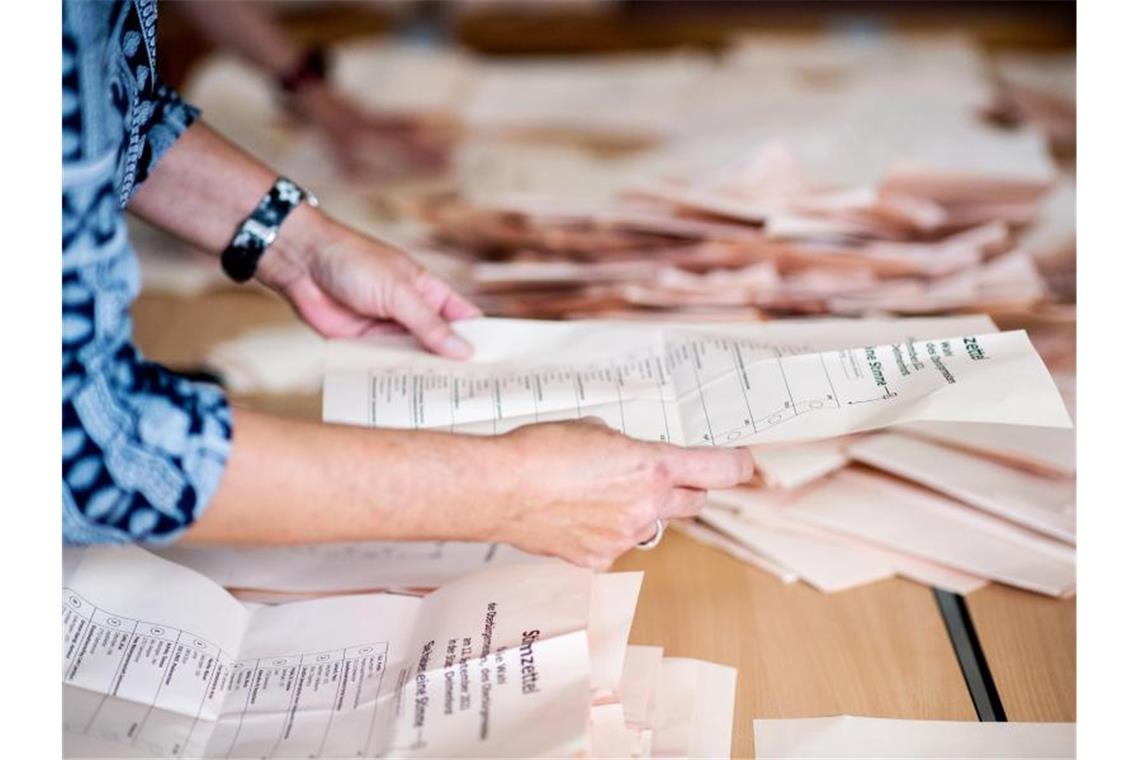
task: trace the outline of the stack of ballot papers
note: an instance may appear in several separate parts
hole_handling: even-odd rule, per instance
[[[820,718],[754,720],[755,756],[758,760],[786,760],[836,758],[860,758],[922,760],[929,758],[966,758],[981,759],[1018,758],[1024,760],[1073,758],[1076,754],[1076,726],[1072,723],[1031,723],[898,720],[843,715]]]
[[[787,581],[801,579],[824,591],[837,591],[897,574],[964,594],[992,580],[1056,596],[1071,594],[1075,585],[1074,440],[1066,402],[1024,332],[999,333],[987,317],[959,317],[696,325],[598,321],[564,322],[482,319],[455,324],[476,350],[470,361],[457,362],[426,354],[403,336],[330,343],[322,403],[326,422],[492,435],[537,422],[595,417],[633,437],[682,445],[749,446],[756,461],[759,485],[714,492],[698,523],[677,527]]]
[[[886,430],[810,443],[752,447],[759,483],[710,494],[710,504],[695,523],[676,525],[697,540],[717,546],[787,582],[801,580],[824,592],[835,592],[896,575],[965,595],[992,580],[1050,596],[1067,596],[1075,591],[1075,437],[1073,429],[1020,425],[928,421],[894,426]]]
[[[1016,122],[1026,122],[1034,124],[1047,135],[1055,151],[1062,154],[1074,154],[1076,147],[1076,57],[1074,52],[1048,53],[1018,51],[1001,53],[995,56],[993,63],[998,85],[995,102],[991,106],[997,117]]]
[[[758,476],[749,486],[711,493],[709,507],[695,521],[675,526],[695,539],[719,548],[787,582],[801,580],[824,592],[834,592],[897,575],[965,595],[992,580],[1050,596],[1069,596],[1075,589],[1076,501],[1076,440],[1073,428],[938,420],[899,423],[879,430],[814,441],[750,446]],[[1070,416],[1076,415],[1072,376],[1059,371],[1054,377]]]
[[[666,657],[660,647],[626,646],[641,583],[641,573],[597,574],[562,563],[496,566],[455,579],[425,597],[368,593],[275,604],[241,602],[215,582],[186,567],[130,546],[65,552],[62,662],[64,755],[70,757],[571,757],[728,757],[735,699],[735,669],[698,660]]]
[[[432,268],[449,258],[441,273],[475,295],[488,314],[522,317],[642,317],[729,320],[781,314],[936,313],[1033,305],[1054,296],[1052,267],[1056,241],[1072,228],[1072,194],[1045,199],[1059,181],[1043,132],[1031,118],[1018,128],[998,128],[983,118],[1016,80],[1021,91],[1063,92],[1067,79],[1049,67],[1007,62],[1008,76],[997,83],[980,48],[963,36],[827,35],[801,39],[741,36],[721,58],[688,51],[562,59],[493,61],[463,51],[374,42],[345,44],[335,52],[337,84],[346,94],[375,111],[443,115],[460,127],[450,174],[433,183],[350,184],[333,171],[327,147],[288,118],[266,79],[233,58],[215,57],[195,72],[186,93],[224,134],[316,192],[333,215],[383,238],[398,218],[416,231],[403,242],[415,257],[430,256]],[[187,289],[159,242],[140,246],[145,288]],[[184,278],[205,287],[218,287],[187,264]],[[1037,229],[1031,245],[1020,234],[1027,225]],[[598,151],[591,144],[640,146]]]
[[[489,313],[523,317],[609,316],[738,315],[743,318],[784,314],[915,314],[1030,306],[1050,296],[1032,253],[1020,245],[1014,229],[1036,220],[1055,177],[1047,170],[1025,176],[898,165],[873,185],[838,185],[818,181],[805,171],[796,152],[783,141],[764,141],[703,172],[628,181],[621,196],[603,201],[579,201],[531,192],[505,193],[479,204],[460,197],[422,204],[419,211],[432,229],[433,244],[468,264],[458,277]]]

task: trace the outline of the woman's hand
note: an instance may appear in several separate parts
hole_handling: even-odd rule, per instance
[[[755,464],[746,449],[688,448],[635,440],[599,424],[584,421],[535,424],[523,427],[494,439],[501,448],[501,465],[496,471],[496,497],[490,501],[493,540],[505,541],[532,553],[557,556],[584,567],[605,568],[619,555],[654,536],[655,521],[696,515],[705,504],[708,489],[733,487],[751,480]]]
[[[329,337],[353,337],[406,328],[433,351],[454,358],[465,358],[471,348],[449,328],[449,321],[479,316],[479,310],[439,279],[426,272],[402,252],[341,225],[317,209],[302,203],[285,218],[277,237],[260,259],[256,275],[260,281],[285,296],[300,316],[318,332]],[[153,224],[167,230],[203,250],[221,254],[233,238],[236,229],[274,183],[278,175],[219,136],[203,122],[193,124],[159,162],[131,200],[130,209]]]
[[[374,114],[368,113],[322,84],[317,83],[303,88],[294,98],[294,105],[308,121],[321,129],[342,171],[350,177],[379,179],[400,176],[438,173],[447,167],[452,140],[449,125],[442,120],[415,114]]]
[[[440,279],[428,273],[398,249],[355,232],[309,207],[299,207],[286,219],[280,238],[289,244],[270,246],[258,266],[257,279],[281,293],[308,324],[325,337],[359,337],[405,328],[430,350],[451,358],[463,359],[470,355],[472,347],[452,330],[449,321],[481,316],[481,311]]]

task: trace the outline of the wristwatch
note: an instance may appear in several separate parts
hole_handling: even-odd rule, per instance
[[[222,253],[221,262],[224,272],[235,282],[243,283],[251,279],[256,272],[258,264],[265,251],[274,242],[285,219],[291,211],[303,202],[313,207],[319,207],[317,197],[285,177],[278,177],[271,188],[248,217],[239,225],[230,244]]]
[[[294,94],[307,84],[325,81],[328,75],[328,57],[323,47],[317,46],[307,50],[291,71],[279,77],[278,84],[283,92],[290,95]]]

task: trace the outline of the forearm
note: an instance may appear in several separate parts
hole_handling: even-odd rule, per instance
[[[195,0],[191,2],[181,2],[174,4],[203,34],[220,47],[233,51],[271,75],[279,77],[296,65],[300,52],[297,45],[278,29],[264,7],[258,3],[234,0],[223,2],[207,2],[203,0]]]
[[[235,408],[233,447],[220,486],[202,515],[185,536],[189,542],[280,544],[323,541],[366,540],[494,540],[499,518],[494,517],[504,495],[493,492],[504,481],[495,471],[498,460],[504,460],[505,440],[421,431],[390,431],[292,421]]]
[[[234,145],[203,123],[199,122],[192,125],[167,152],[132,198],[128,208],[140,217],[209,253],[219,255],[231,241],[238,226],[247,218],[278,177],[274,171]],[[297,253],[320,236],[329,219],[318,210],[303,204],[287,216],[273,249],[284,251],[295,248]]]

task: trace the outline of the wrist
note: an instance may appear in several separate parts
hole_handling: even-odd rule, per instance
[[[515,507],[519,494],[511,471],[518,466],[517,455],[505,436],[482,436],[462,434],[445,435],[435,442],[436,451],[445,452],[449,473],[440,480],[448,483],[446,500],[450,508],[439,509],[437,504],[434,512],[449,523],[441,529],[456,540],[475,542],[513,542],[511,527],[515,521]]]
[[[221,253],[222,270],[234,281],[243,283],[266,272],[263,263],[268,253],[273,250],[275,263],[269,269],[292,269],[304,260],[300,255],[309,247],[302,244],[308,235],[298,235],[297,230],[305,230],[305,220],[316,219],[294,211],[319,205],[316,198],[286,177],[278,177],[253,210],[238,227],[229,245]],[[293,224],[290,229],[294,230],[283,243],[276,245],[291,216],[296,216],[302,220]],[[269,281],[280,280],[280,276],[272,276]]]
[[[476,521],[487,536],[479,540],[512,543],[516,542],[515,528],[519,523],[528,498],[527,479],[520,466],[527,454],[518,437],[509,433],[490,436],[464,437],[479,445],[479,452],[472,460],[478,463],[479,488],[471,508],[472,513],[478,516]]]
[[[335,236],[336,223],[320,208],[304,204],[297,207],[282,223],[277,238],[265,251],[259,263],[256,276],[259,281],[272,287],[282,286],[307,273],[318,252]]]

